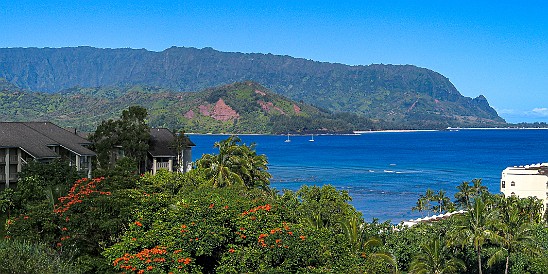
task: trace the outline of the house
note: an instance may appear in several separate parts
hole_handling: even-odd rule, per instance
[[[178,136],[174,134],[169,130],[165,128],[150,128],[150,136],[149,149],[147,153],[147,170],[155,174],[160,169],[165,169],[169,171],[177,171],[184,173],[191,169],[191,163],[192,159],[191,150],[195,145],[186,135]],[[176,144],[178,139],[181,144]]]
[[[84,171],[91,177],[92,163],[92,157],[96,156],[96,153],[87,148],[91,143],[74,132],[69,131],[49,122],[0,122],[0,187],[9,187],[11,183],[16,183],[18,179],[18,174],[21,170],[23,165],[33,160],[46,163],[54,160],[59,159],[68,161],[70,165],[74,165],[78,171]]]
[[[507,197],[514,195],[521,198],[525,198],[530,196],[535,197],[543,201],[545,212],[548,208],[548,163],[543,163],[541,164],[534,164],[532,165],[508,167],[502,173],[500,188],[501,192]]]

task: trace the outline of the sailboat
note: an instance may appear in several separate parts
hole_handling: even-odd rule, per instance
[[[312,133],[311,138],[309,141],[310,142],[314,142],[314,136]]]
[[[289,132],[287,135],[287,139],[283,142],[289,143],[287,142],[291,142],[290,138],[289,137]]]

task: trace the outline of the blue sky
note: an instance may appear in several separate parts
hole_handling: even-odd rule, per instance
[[[374,63],[393,64],[411,64],[431,69],[447,76],[463,95],[473,97],[483,94],[504,119],[510,122],[531,121],[548,121],[548,5],[541,1],[389,1],[308,1],[260,0],[238,1],[158,1],[154,0],[110,1],[97,0],[47,1],[0,1],[0,47],[61,47],[87,45],[104,48],[144,48],[155,51],[161,51],[171,46],[210,47],[221,51],[270,53],[352,65],[366,65]]]

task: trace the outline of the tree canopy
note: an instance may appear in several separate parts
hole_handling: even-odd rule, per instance
[[[150,130],[146,122],[147,112],[145,108],[138,106],[131,106],[122,112],[120,119],[116,120],[110,119],[102,122],[93,133],[89,136],[89,140],[93,143],[93,149],[96,150],[98,163],[100,168],[107,169],[113,166],[114,162],[112,158],[114,153],[119,149],[123,150],[124,155],[139,163],[144,160],[149,146],[150,134]]]

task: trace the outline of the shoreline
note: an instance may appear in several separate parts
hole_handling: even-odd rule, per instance
[[[369,131],[354,131],[354,134],[359,134],[376,133],[400,133],[419,132],[432,132],[441,131],[439,130],[373,130]]]
[[[424,132],[453,131],[466,130],[548,130],[548,128],[515,127],[495,128],[457,128],[449,127],[445,129],[431,129],[409,130],[357,130],[350,133],[314,133],[298,134],[296,133],[288,135],[293,136],[304,136],[317,135],[315,136],[324,135],[357,135],[373,133],[401,133]],[[185,134],[190,135],[211,135],[230,136],[234,135],[241,136],[285,136],[288,134],[273,134],[269,133],[265,134],[261,133],[203,133],[185,132]]]

